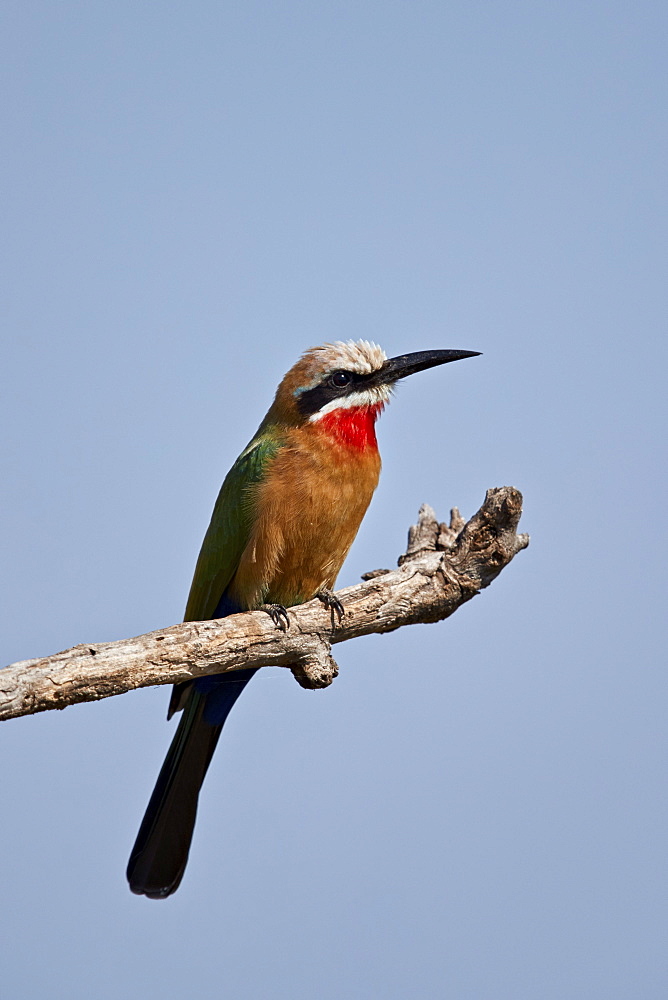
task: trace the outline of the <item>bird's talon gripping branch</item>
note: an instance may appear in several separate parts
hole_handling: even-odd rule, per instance
[[[290,621],[287,609],[281,604],[272,603],[262,605],[260,609],[266,612],[271,618],[275,626],[282,631],[286,632],[290,625]]]
[[[323,589],[314,596],[323,603],[324,607],[332,613],[332,624],[334,627],[334,615],[336,614],[339,625],[345,613],[345,610],[343,605],[333,592],[327,589]]]

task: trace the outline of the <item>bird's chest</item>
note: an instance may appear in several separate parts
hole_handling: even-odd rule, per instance
[[[290,499],[290,507],[286,512],[288,520],[294,522],[294,528],[315,540],[349,525],[356,531],[367,508],[378,482],[380,464],[377,449],[361,452],[357,449],[336,447],[321,444],[295,453],[291,462],[285,464],[286,494]]]
[[[277,558],[271,586],[272,598],[283,603],[309,599],[321,589],[332,586],[357,532],[377,484],[380,470],[380,460],[376,448],[364,450],[330,445],[328,441],[317,441],[306,447],[297,447],[285,453],[272,471],[273,487],[265,497],[265,511],[269,513],[276,539]]]

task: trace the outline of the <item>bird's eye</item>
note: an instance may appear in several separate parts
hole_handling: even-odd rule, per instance
[[[329,380],[332,386],[338,389],[348,386],[352,380],[352,376],[349,372],[343,371],[337,371],[332,373]]]

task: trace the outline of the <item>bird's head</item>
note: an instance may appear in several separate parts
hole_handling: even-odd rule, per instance
[[[384,351],[376,344],[364,340],[356,341],[327,343],[307,350],[281,381],[266,421],[296,426],[310,424],[331,430],[363,421],[371,426],[389,399],[396,383],[411,374],[445,363],[477,355],[479,352],[460,350],[440,350],[416,352],[388,359]]]

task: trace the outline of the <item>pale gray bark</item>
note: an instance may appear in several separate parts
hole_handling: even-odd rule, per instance
[[[18,662],[0,671],[0,720],[118,695],[139,687],[185,681],[204,674],[221,673],[246,667],[289,666],[302,687],[327,687],[339,671],[331,653],[331,645],[366,634],[388,632],[408,624],[435,622],[447,617],[486,587],[529,541],[528,535],[517,534],[523,496],[512,487],[490,489],[481,508],[466,524],[454,508],[449,524],[439,524],[430,506],[420,508],[418,524],[410,529],[408,548],[395,571],[379,570],[364,575],[364,583],[336,592],[346,611],[341,622],[317,600],[289,609],[290,629],[280,632],[265,612],[254,611],[214,621],[179,624],[137,637],[113,642],[80,645],[48,657]]]

